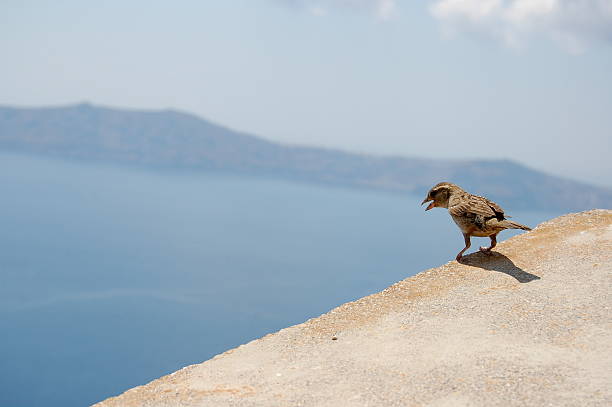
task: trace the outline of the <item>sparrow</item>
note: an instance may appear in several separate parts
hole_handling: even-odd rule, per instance
[[[457,185],[443,181],[430,189],[426,197],[421,204],[431,201],[425,210],[427,211],[435,207],[447,208],[450,215],[463,234],[466,246],[456,255],[456,260],[460,262],[464,253],[471,245],[470,237],[490,237],[491,243],[490,247],[480,247],[481,252],[489,254],[497,243],[497,234],[506,229],[519,229],[529,231],[529,227],[506,219],[503,209],[496,203],[484,197],[468,193]]]

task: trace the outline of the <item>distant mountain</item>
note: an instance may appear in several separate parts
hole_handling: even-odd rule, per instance
[[[252,135],[234,131],[191,115],[171,110],[157,111],[137,111],[106,108],[84,104],[74,106],[46,108],[24,108],[0,107],[0,150],[93,161],[135,165],[144,167],[220,171],[344,186],[413,193],[423,195],[428,188],[442,180],[456,182],[471,192],[485,194],[508,208],[569,211],[612,207],[612,190],[598,187],[546,174],[507,160],[450,160],[362,155],[327,149],[277,144]]]

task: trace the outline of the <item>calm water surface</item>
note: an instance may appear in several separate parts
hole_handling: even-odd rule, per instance
[[[0,327],[0,406],[84,406],[109,397],[278,329],[318,316],[339,304],[373,293],[420,271],[452,260],[464,243],[461,235],[444,210],[423,211],[418,197],[385,194],[242,177],[194,174],[168,174],[0,154]],[[533,226],[558,214],[513,212],[513,219]],[[488,241],[475,238],[474,247]],[[504,231],[502,240],[513,235]]]

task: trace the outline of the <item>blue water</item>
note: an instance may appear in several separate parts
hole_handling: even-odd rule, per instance
[[[423,211],[418,197],[220,175],[159,173],[14,155],[0,154],[0,406],[84,406],[124,391],[258,337],[319,315],[342,303],[373,293],[424,269],[446,263],[462,248],[463,238],[444,210]],[[512,219],[534,225],[557,214],[515,212]],[[488,241],[476,239],[474,247]],[[505,231],[501,239],[513,235]]]

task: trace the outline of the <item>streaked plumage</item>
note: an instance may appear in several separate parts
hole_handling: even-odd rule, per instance
[[[465,247],[457,256],[455,260],[460,261],[464,252],[471,246],[470,236],[485,237],[491,237],[491,246],[486,248],[480,247],[481,252],[489,253],[495,247],[497,234],[506,229],[514,229],[531,230],[529,227],[506,219],[503,209],[497,204],[484,197],[470,194],[455,184],[443,182],[434,186],[428,193],[422,204],[431,201],[426,210],[436,207],[448,208],[449,213],[464,235]]]

